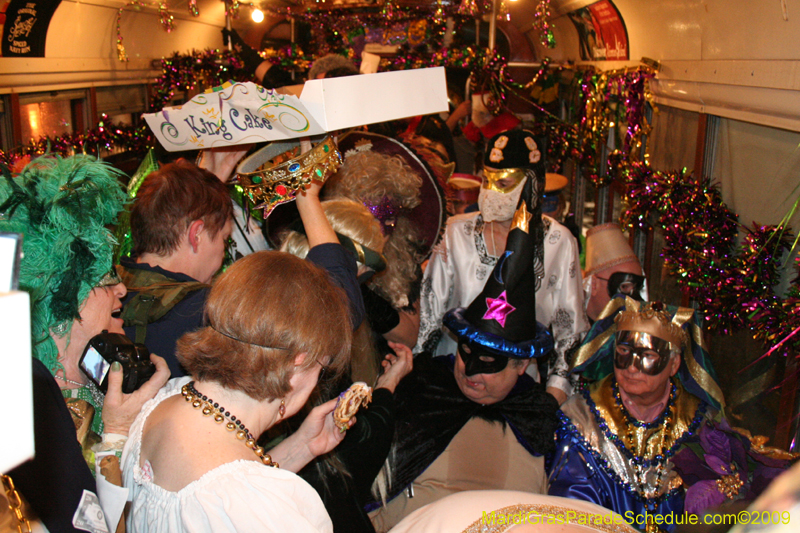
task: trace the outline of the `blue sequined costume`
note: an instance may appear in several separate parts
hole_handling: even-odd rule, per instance
[[[661,515],[671,523],[659,525],[661,530],[672,531],[684,507],[684,492],[682,480],[673,469],[670,459],[684,443],[693,438],[700,426],[714,415],[708,405],[684,389],[677,381],[673,382],[671,395],[664,412],[652,423],[644,423],[634,419],[622,406],[613,373],[567,401],[559,414],[561,425],[557,432],[555,456],[550,464],[550,494],[594,502],[620,514],[635,527],[644,531],[659,531],[645,525],[645,515]]]

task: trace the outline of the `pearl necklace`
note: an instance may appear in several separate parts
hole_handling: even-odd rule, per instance
[[[197,391],[194,386],[194,380],[183,386],[181,390],[182,395],[186,401],[191,403],[192,407],[196,409],[201,409],[203,416],[211,416],[213,413],[213,420],[219,424],[226,421],[225,428],[229,431],[236,431],[235,436],[254,452],[263,464],[267,466],[279,467],[279,463],[273,462],[269,454],[265,453],[263,448],[257,444],[256,440],[250,431],[246,428],[244,424],[218,403]]]

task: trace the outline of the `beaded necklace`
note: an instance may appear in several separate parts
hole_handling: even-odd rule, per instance
[[[653,513],[663,501],[670,499],[682,491],[682,486],[675,487],[659,495],[649,496],[642,493],[633,481],[622,475],[615,468],[614,462],[609,459],[608,455],[591,444],[566,414],[559,411],[558,416],[562,427],[556,431],[559,439],[566,437],[575,444],[586,449],[600,468],[604,472],[618,485],[623,488],[625,493],[644,504],[649,513]],[[594,468],[590,465],[590,471],[595,472]]]
[[[595,419],[604,436],[614,444],[623,454],[628,459],[633,462],[647,467],[655,464],[662,459],[659,455],[651,460],[647,460],[634,454],[625,446],[620,442],[620,438],[614,433],[610,429],[592,398],[590,389],[586,386],[581,392],[589,407],[590,411]],[[670,459],[677,451],[686,440],[693,437],[703,420],[708,406],[705,402],[701,402],[696,412],[694,417],[686,431],[677,439],[674,442],[663,458],[663,459]],[[659,423],[658,419],[651,425]]]
[[[78,385],[76,386],[82,387],[86,386],[85,384],[63,377],[57,374],[54,374],[54,378],[65,382],[69,384]]]
[[[634,428],[653,429],[662,425],[664,438],[662,442],[665,441],[674,418],[674,406],[677,387],[672,383],[667,403],[664,410],[656,419],[651,422],[643,422],[633,417],[626,408],[622,400],[618,384],[615,379],[612,382],[612,389],[616,405],[624,417],[627,425],[627,429],[625,437],[629,445],[633,445],[633,434],[636,432]]]
[[[612,389],[615,400],[616,406],[624,416],[627,428],[622,438],[616,440],[615,444],[629,452],[633,459],[633,464],[640,491],[644,494],[651,492],[648,488],[648,484],[652,490],[658,491],[666,471],[669,448],[667,444],[674,418],[674,406],[677,387],[672,383],[668,400],[664,410],[661,415],[652,422],[648,423],[640,421],[631,416],[622,401],[617,381],[615,378],[612,382]],[[643,456],[638,455],[634,447],[634,438],[638,430],[649,430],[661,427],[659,432],[661,440],[661,451],[653,457],[652,461],[645,461]],[[655,479],[648,475],[648,470],[655,466]],[[646,453],[647,446],[645,442],[643,453]]]
[[[190,403],[193,408],[200,410],[204,416],[209,416],[213,415],[213,419],[216,423],[221,424],[226,421],[225,427],[228,431],[235,432],[235,437],[251,449],[265,466],[279,467],[278,462],[273,462],[271,456],[263,451],[265,450],[257,444],[256,440],[250,431],[246,428],[244,424],[217,402],[196,390],[193,380],[182,387],[181,393],[185,400]]]

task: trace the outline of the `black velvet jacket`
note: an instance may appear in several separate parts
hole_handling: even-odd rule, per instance
[[[49,370],[38,359],[32,359],[35,457],[8,472],[18,490],[28,501],[34,512],[51,533],[77,532],[71,521],[86,490],[96,494],[96,483],[87,465],[76,437],[75,427],[59,387]]]

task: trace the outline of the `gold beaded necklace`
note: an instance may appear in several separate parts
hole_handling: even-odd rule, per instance
[[[213,420],[219,424],[226,422],[225,427],[228,431],[235,432],[235,437],[252,450],[264,465],[278,468],[279,464],[273,461],[270,455],[264,452],[263,448],[257,444],[256,440],[249,430],[245,427],[243,423],[218,403],[197,391],[194,386],[194,380],[183,386],[181,390],[182,395],[186,401],[190,403],[193,408],[200,410],[204,416],[213,416]]]

